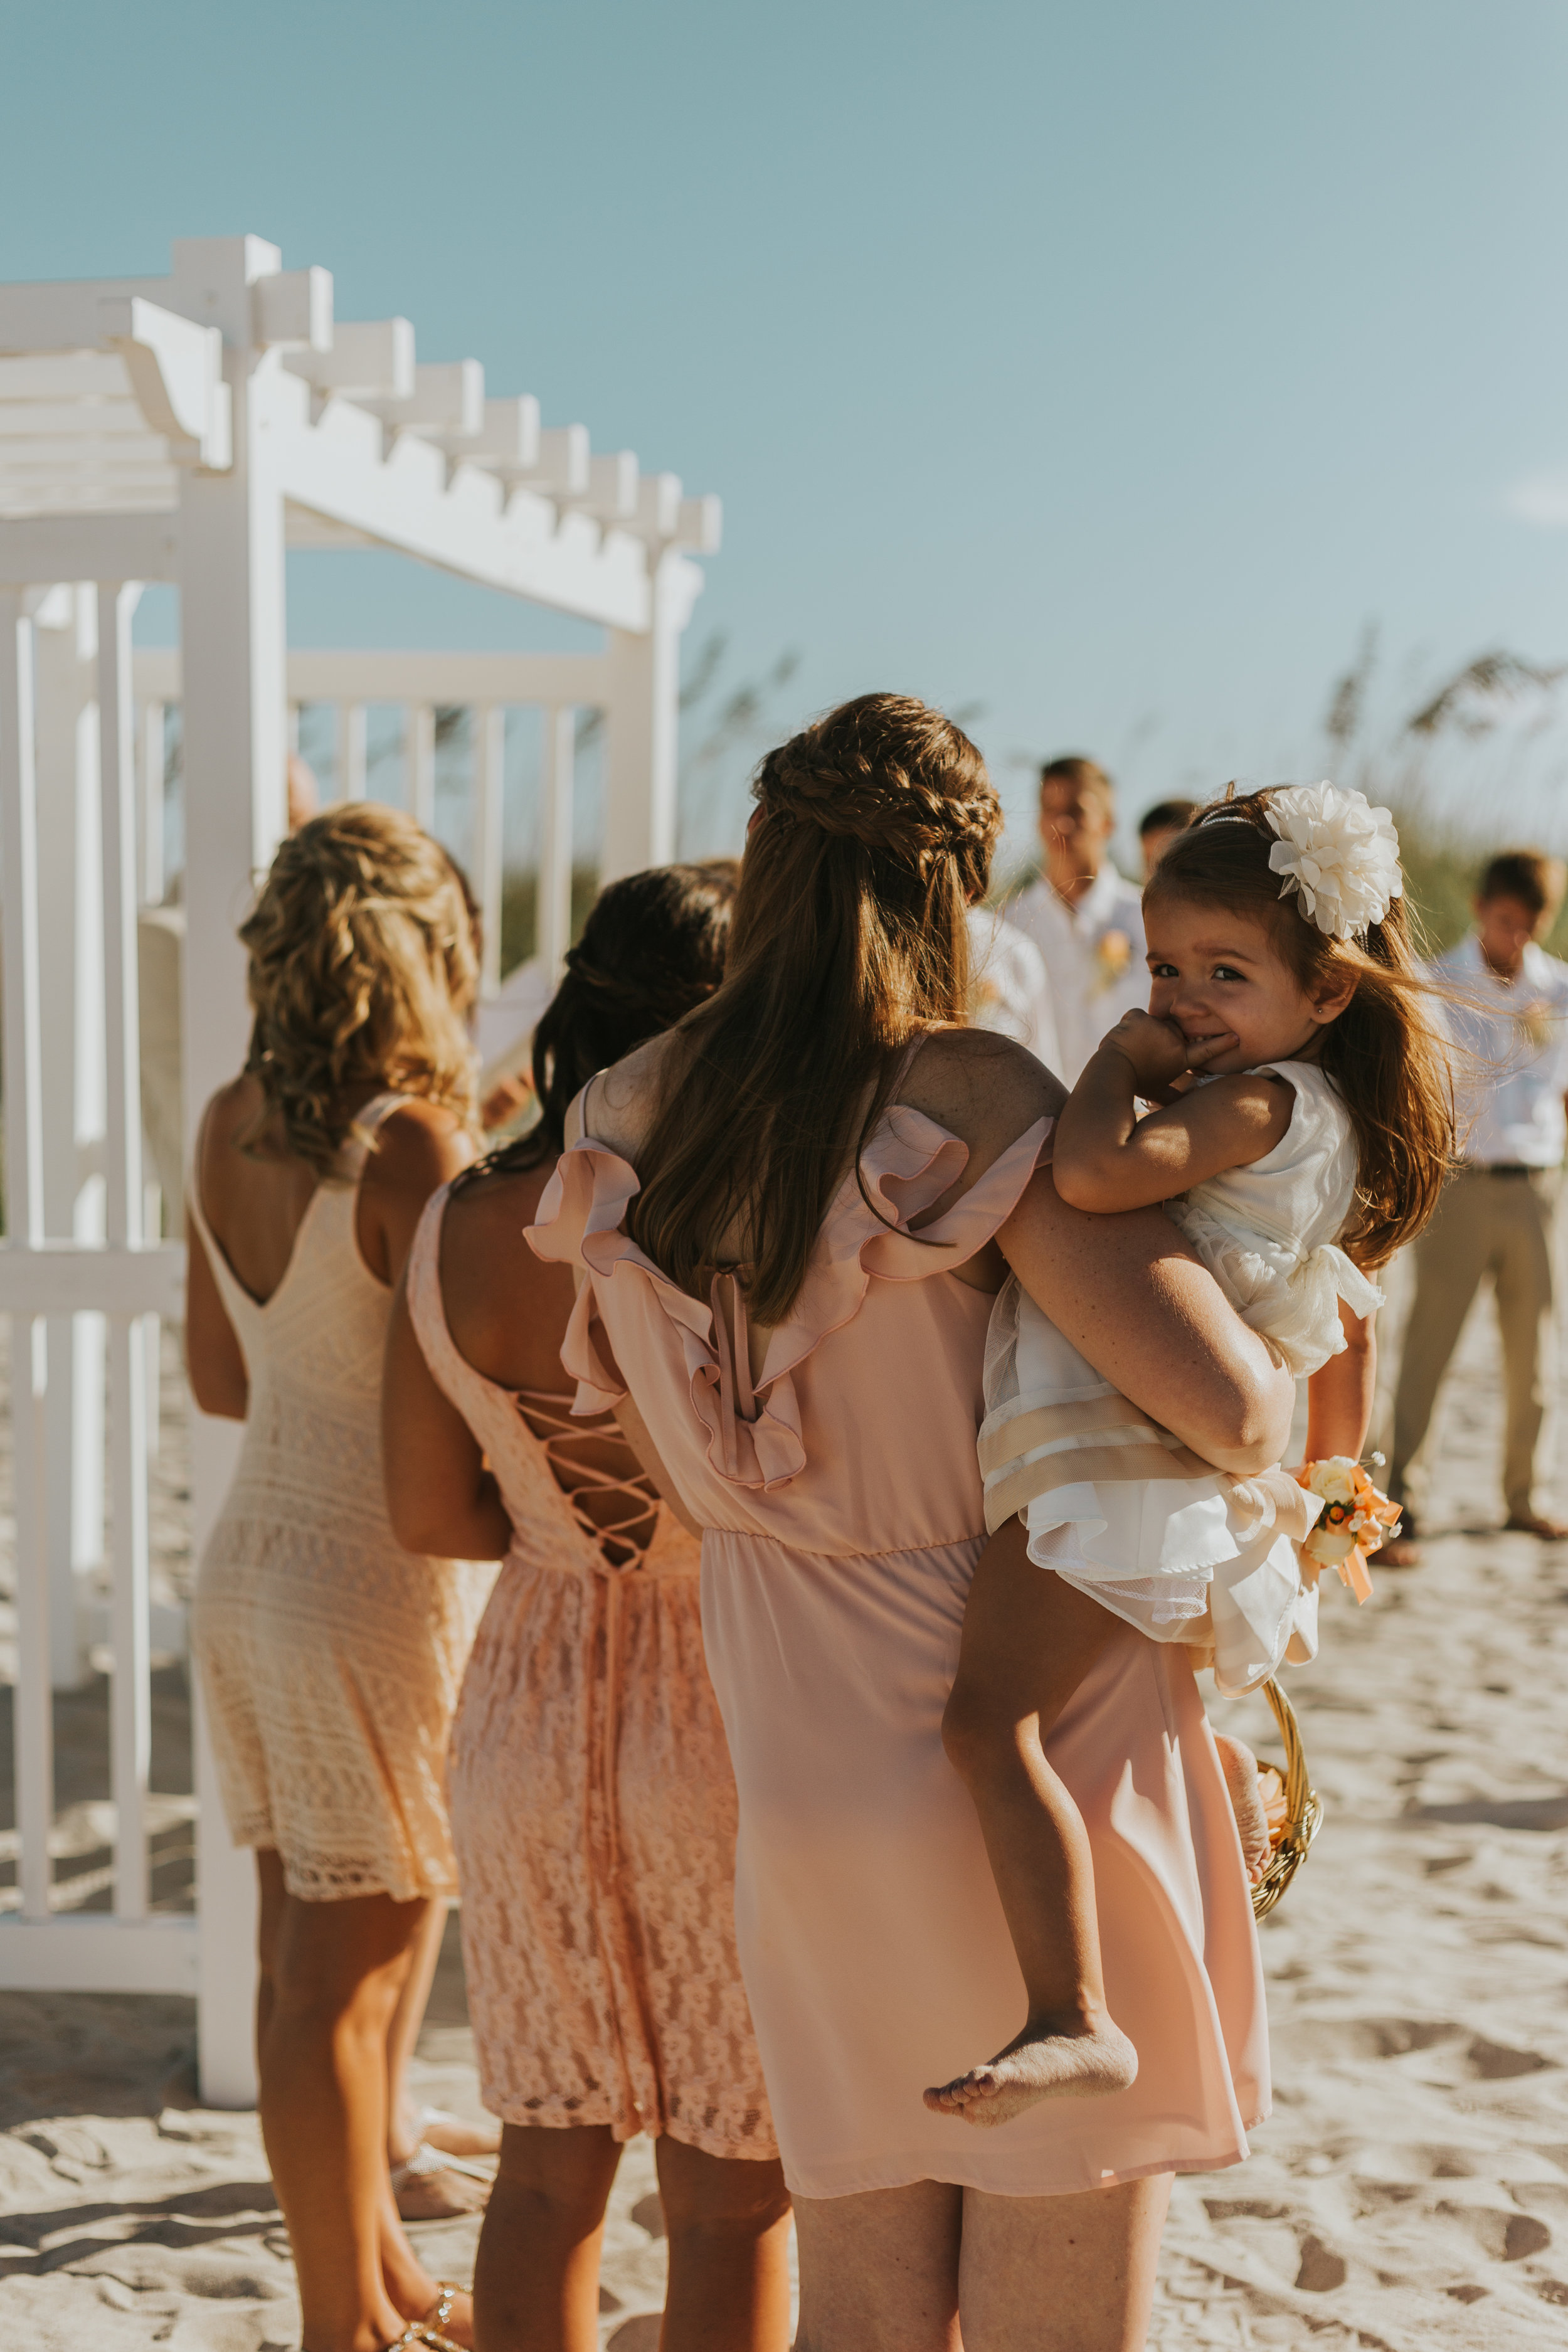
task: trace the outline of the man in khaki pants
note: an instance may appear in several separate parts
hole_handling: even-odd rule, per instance
[[[1521,850],[1493,857],[1481,878],[1472,934],[1432,966],[1434,976],[1456,992],[1445,1014],[1462,1055],[1457,1072],[1462,1162],[1447,1187],[1434,1220],[1415,1247],[1415,1293],[1405,1334],[1394,1406],[1389,1494],[1405,1505],[1405,1529],[1380,1555],[1390,1565],[1415,1563],[1416,1519],[1424,1513],[1428,1473],[1423,1457],[1437,1391],[1479,1282],[1489,1272],[1494,1281],[1504,1360],[1507,1413],[1503,1483],[1508,1528],[1553,1540],[1568,1538],[1568,1524],[1545,1509],[1537,1484],[1551,1457],[1543,1443],[1555,1380],[1556,1225],[1568,1132],[1568,966],[1538,945],[1563,899],[1563,869],[1539,853]]]

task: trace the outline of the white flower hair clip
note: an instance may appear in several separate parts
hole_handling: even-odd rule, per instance
[[[1361,791],[1339,788],[1325,780],[1316,784],[1277,789],[1265,801],[1265,814],[1279,838],[1269,848],[1269,869],[1283,877],[1279,897],[1299,893],[1300,913],[1322,932],[1344,941],[1384,921],[1394,900],[1404,895],[1397,834],[1389,810],[1373,807]]]

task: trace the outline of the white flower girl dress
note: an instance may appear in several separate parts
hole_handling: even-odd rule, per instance
[[[1019,1512],[1029,1529],[1028,1555],[1155,1640],[1185,1643],[1229,1696],[1257,1687],[1285,1662],[1316,1655],[1316,1570],[1303,1577],[1297,1552],[1322,1506],[1279,1468],[1244,1481],[1215,1469],[1144,1416],[1096,1372],[1011,1278],[993,1307],[984,1370],[986,1414],[979,1440],[989,1530]],[[1381,1304],[1382,1293],[1337,1245],[1353,1204],[1358,1157],[1351,1118],[1331,1082],[1316,1065],[1289,1060],[1264,1066],[1289,1084],[1295,1097],[1285,1137],[1258,1161],[1205,1181],[1164,1206],[1246,1323],[1264,1335],[1298,1378],[1310,1373],[1344,1348],[1339,1301],[1363,1315]]]

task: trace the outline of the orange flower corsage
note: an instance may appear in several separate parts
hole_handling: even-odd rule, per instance
[[[1362,1465],[1349,1457],[1338,1456],[1303,1465],[1292,1474],[1302,1487],[1323,1501],[1321,1516],[1301,1545],[1301,1550],[1321,1567],[1334,1567],[1361,1604],[1371,1597],[1373,1588],[1365,1559],[1398,1531],[1402,1512],[1376,1486]]]

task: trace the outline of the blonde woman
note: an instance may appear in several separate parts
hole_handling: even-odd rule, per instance
[[[259,2106],[266,2144],[299,2274],[305,2352],[383,2352],[386,2347],[471,2343],[469,2300],[426,2273],[401,2231],[387,2171],[389,2038],[456,1879],[441,1783],[448,1733],[465,1662],[494,1570],[405,1552],[384,1514],[379,1425],[381,1363],[391,1300],[426,1198],[473,1158],[473,1059],[465,1024],[477,982],[473,936],[459,877],[441,848],[399,812],[363,803],[328,812],[285,842],[244,928],[255,1028],[246,1069],[206,1106],[190,1191],[189,1370],[199,1406],[247,1422],[240,1465],[200,1566],[193,1634],[231,1834],[256,1850],[260,1890]]]

